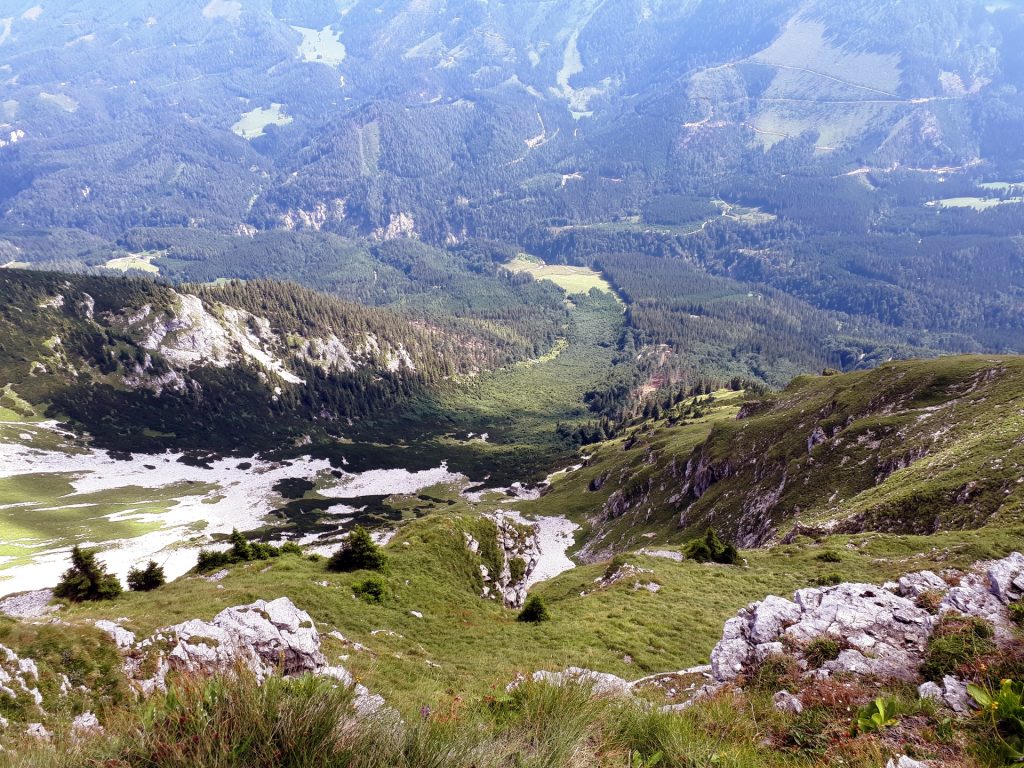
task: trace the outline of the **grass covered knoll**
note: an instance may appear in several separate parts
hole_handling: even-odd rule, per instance
[[[691,472],[679,475],[678,486],[684,493],[677,503],[686,527],[697,533],[710,524],[744,546],[757,545],[799,526],[843,532],[870,530],[927,534],[935,531],[974,528],[990,522],[1017,520],[1024,497],[1024,448],[1018,440],[1024,427],[1024,358],[1009,356],[962,356],[887,363],[874,370],[837,375],[797,377],[786,389],[745,407],[742,419],[718,422],[706,442],[679,463],[689,462]]]
[[[479,565],[489,554],[474,555],[465,546],[466,531],[483,543],[494,530],[477,517],[438,514],[409,524],[387,548],[386,597],[381,605],[356,598],[351,591],[368,573],[329,574],[325,561],[290,555],[266,562],[238,564],[218,583],[188,577],[149,593],[125,594],[108,603],[73,606],[61,612],[62,625],[8,622],[0,626],[0,641],[24,655],[41,654],[46,709],[57,712],[52,747],[23,738],[21,725],[39,716],[29,702],[6,714],[13,724],[0,739],[11,751],[0,754],[0,766],[255,766],[635,766],[660,751],[669,766],[880,766],[904,744],[892,735],[847,736],[854,709],[877,694],[877,689],[854,687],[807,719],[774,711],[769,690],[756,690],[741,698],[728,693],[680,713],[663,714],[648,708],[589,696],[571,686],[561,689],[529,684],[510,694],[506,684],[536,670],[581,665],[633,679],[705,662],[724,620],[750,601],[837,577],[876,582],[915,569],[960,566],[1024,546],[1021,527],[919,537],[862,535],[741,552],[749,567],[710,565],[633,553],[619,560],[643,570],[608,586],[600,585],[607,563],[579,567],[533,589],[549,608],[551,619],[538,625],[516,621],[516,612],[479,597]],[[344,715],[348,694],[308,679],[256,689],[246,681],[184,681],[167,697],[158,697],[143,707],[116,693],[123,689],[112,646],[90,625],[98,618],[128,617],[125,626],[144,637],[156,627],[194,617],[208,618],[226,606],[287,595],[316,620],[329,661],[343,664],[401,714],[404,726],[389,719],[356,723]],[[970,729],[946,723],[948,733],[917,744],[918,754],[957,757],[944,765],[982,766],[965,752]],[[939,728],[943,719],[908,690],[896,689],[901,715],[914,718],[916,732]],[[69,663],[96,684],[97,695],[61,701],[57,672]],[[64,730],[70,717],[88,708],[97,713],[108,732],[104,738],[71,741]],[[661,689],[644,691],[641,700],[669,704],[677,699]],[[322,727],[326,712],[341,718],[340,730]],[[336,627],[352,644],[326,636]],[[645,582],[661,586],[657,593],[636,587]],[[825,552],[841,552],[839,559],[820,557]]]
[[[814,738],[813,725],[774,710],[769,695],[724,695],[682,713],[667,714],[600,695],[576,685],[555,686],[525,682],[510,692],[500,691],[486,699],[464,702],[454,697],[444,709],[425,709],[402,722],[392,717],[360,719],[349,710],[349,693],[322,679],[307,678],[291,681],[274,679],[261,686],[247,676],[184,681],[151,703],[144,713],[126,712],[110,723],[108,733],[42,743],[23,737],[16,751],[0,754],[0,764],[14,768],[69,768],[88,765],[211,768],[481,768],[613,768],[725,766],[735,768],[837,766],[876,768],[894,751],[891,741],[874,735],[846,740],[825,752],[825,735],[810,750],[785,747],[791,736]],[[900,712],[916,715],[926,722],[940,722],[928,706],[908,697],[899,700]],[[924,748],[944,756],[953,751],[938,741]]]

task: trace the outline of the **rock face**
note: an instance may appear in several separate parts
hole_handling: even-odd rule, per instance
[[[505,518],[499,517],[494,520],[497,530],[498,551],[502,558],[501,570],[493,574],[486,565],[480,564],[480,570],[484,584],[481,597],[501,599],[507,607],[520,608],[525,603],[529,578],[539,563],[541,554],[539,532],[536,526],[524,526]],[[467,547],[474,554],[479,553],[480,545],[470,534],[464,533]]]
[[[168,663],[171,669],[190,672],[197,672],[228,668],[240,660],[262,679],[277,670],[287,675],[311,672],[326,666],[326,659],[320,651],[319,636],[309,615],[295,607],[286,597],[269,602],[258,600],[250,605],[224,609],[210,622],[191,620],[160,632],[175,643],[168,655]]]
[[[1024,556],[1016,552],[1003,559],[977,565],[953,586],[931,571],[915,572],[882,587],[868,584],[847,583],[829,587],[797,590],[792,600],[773,596],[747,606],[725,624],[722,638],[711,653],[712,672],[719,683],[731,682],[751,670],[768,655],[790,652],[807,675],[823,677],[842,672],[914,681],[929,637],[941,614],[952,612],[979,617],[994,624],[997,638],[1007,637],[1011,629],[1005,605],[1024,596]],[[964,685],[953,677],[945,679],[942,686],[927,684],[922,691],[960,712],[968,706]],[[834,638],[841,649],[837,657],[813,669],[802,650],[816,638]],[[928,591],[942,594],[936,616],[918,605],[916,599]]]
[[[137,682],[143,693],[164,689],[167,674],[172,671],[200,674],[229,671],[242,664],[261,680],[278,673],[287,676],[308,673],[334,678],[346,686],[354,685],[356,696],[354,704],[359,713],[368,714],[383,707],[383,700],[355,682],[346,669],[329,665],[321,649],[320,637],[309,614],[297,608],[287,597],[271,601],[258,600],[248,605],[226,608],[209,621],[191,620],[159,630],[154,636],[130,647],[126,667],[129,677]]]

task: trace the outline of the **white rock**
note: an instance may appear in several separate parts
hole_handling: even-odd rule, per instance
[[[537,682],[544,682],[556,686],[560,686],[567,683],[589,686],[595,695],[609,695],[618,696],[631,695],[631,684],[615,675],[577,667],[570,667],[560,672],[540,671],[533,673],[532,679]]]
[[[41,740],[50,740],[52,734],[40,723],[28,723],[25,732],[28,735]]]
[[[905,755],[898,758],[890,759],[886,765],[886,768],[929,768],[927,764],[913,759]]]
[[[118,648],[124,649],[132,647],[136,641],[136,636],[130,631],[109,620],[102,619],[95,622],[95,626],[99,629],[105,632],[111,637]]]
[[[423,618],[423,614],[421,612],[413,610],[410,610],[408,614],[416,618],[421,619]]]
[[[86,711],[74,718],[71,728],[73,734],[81,735],[88,734],[102,734],[104,730],[95,714],[90,711]]]
[[[801,701],[798,697],[786,690],[780,690],[773,695],[773,702],[774,706],[777,710],[794,714],[799,714],[803,711],[804,707]]]

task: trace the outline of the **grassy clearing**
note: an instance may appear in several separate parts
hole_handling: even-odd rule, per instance
[[[993,198],[985,197],[955,197],[937,200],[926,203],[927,206],[945,208],[971,208],[978,211],[986,210],[998,207],[1002,205],[1024,203],[1024,197]]]
[[[306,62],[324,64],[331,67],[338,67],[344,60],[346,56],[346,49],[340,40],[341,32],[334,31],[330,25],[319,30],[295,26],[291,26],[292,29],[300,34],[302,38],[298,50],[299,57]]]
[[[548,280],[556,284],[570,295],[587,293],[593,289],[609,293],[614,293],[613,289],[600,273],[590,268],[565,265],[549,265],[537,258],[522,254],[515,259],[505,264],[506,268],[515,273],[527,272],[539,280]]]
[[[132,270],[137,270],[147,272],[153,274],[159,274],[160,271],[158,266],[153,264],[152,261],[163,256],[163,252],[154,251],[133,254],[111,259],[102,265],[105,268],[125,272]]]
[[[283,126],[292,123],[294,118],[284,113],[282,103],[272,103],[269,108],[258,107],[248,112],[242,114],[241,118],[230,129],[237,135],[245,139],[250,140],[263,136],[267,127],[271,125]]]
[[[216,584],[194,577],[183,578],[151,594],[126,594],[113,602],[69,608],[61,615],[71,622],[126,616],[128,627],[145,636],[158,627],[195,617],[209,618],[225,607],[285,595],[311,614],[323,633],[335,629],[369,650],[358,652],[327,638],[328,659],[340,662],[405,713],[416,713],[421,705],[442,706],[453,691],[467,697],[482,697],[499,690],[518,674],[579,664],[630,679],[704,663],[721,633],[722,623],[741,607],[768,594],[786,594],[836,573],[846,580],[880,582],[914,569],[962,566],[1024,546],[1024,529],[995,528],[925,537],[866,535],[835,538],[823,544],[807,540],[771,549],[741,552],[746,566],[705,565],[646,555],[627,555],[625,559],[647,571],[604,588],[599,583],[608,564],[584,565],[533,588],[551,608],[552,620],[537,626],[516,622],[516,612],[479,597],[479,558],[465,548],[464,531],[483,541],[487,524],[474,515],[441,512],[407,523],[386,550],[388,561],[384,575],[389,596],[383,605],[371,605],[354,598],[351,587],[367,574],[328,574],[325,562],[290,556],[271,561],[233,566],[229,576]],[[824,550],[841,552],[838,564],[817,559]],[[661,586],[655,594],[634,585],[650,582]]]

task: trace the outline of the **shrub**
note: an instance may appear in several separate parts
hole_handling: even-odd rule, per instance
[[[383,580],[377,576],[370,576],[352,586],[353,593],[368,603],[373,604],[383,604],[386,596],[386,586]]]
[[[820,553],[815,557],[819,561],[829,563],[836,563],[841,562],[842,556],[837,551],[829,550]]]
[[[996,749],[1009,762],[1017,762],[1024,759],[1024,683],[1016,682],[1010,679],[1004,679],[996,690],[973,684],[967,686],[968,692],[981,709],[980,715],[986,719],[991,733],[998,741]]]
[[[1018,603],[1013,603],[1008,606],[1008,615],[1011,621],[1018,626],[1024,626],[1024,603],[1016,602]]]
[[[302,548],[293,542],[285,542],[279,547],[267,543],[257,542],[250,542],[235,528],[229,538],[232,547],[225,551],[200,550],[197,562],[196,570],[200,572],[206,572],[240,562],[261,561],[279,557],[284,554],[293,554],[302,555]],[[310,559],[315,559],[311,554]]]
[[[130,569],[127,575],[127,584],[132,591],[150,591],[164,585],[167,582],[163,568],[154,561],[150,560],[145,569],[134,568]]]
[[[550,615],[547,608],[542,599],[536,595],[532,595],[526,601],[520,613],[516,619],[521,622],[538,623],[550,620]]]
[[[333,554],[328,562],[328,570],[336,572],[349,572],[359,570],[381,570],[384,565],[384,555],[369,533],[364,527],[357,525],[353,529],[341,547]]]
[[[518,557],[513,557],[509,562],[510,577],[514,585],[520,582],[525,578],[527,565],[526,561],[522,558]]]
[[[842,583],[842,576],[837,573],[833,573],[823,576],[814,578],[812,581],[812,585],[819,587],[834,586]]]
[[[774,653],[768,655],[755,666],[749,675],[750,686],[757,690],[769,693],[792,688],[800,672],[799,666],[796,659],[789,655],[780,653]]]
[[[837,638],[827,635],[823,635],[813,639],[807,643],[803,650],[804,656],[811,668],[816,669],[821,667],[825,662],[835,660],[839,655],[842,649],[841,643]]]
[[[610,561],[604,572],[603,579],[606,581],[612,579],[615,575],[627,562],[625,556],[617,553]]]
[[[979,618],[947,613],[941,620],[929,639],[920,671],[925,678],[931,680],[941,680],[944,676],[955,673],[959,667],[974,661],[981,656],[994,650],[993,629],[989,623]]]
[[[684,549],[684,554],[689,558],[701,563],[708,562],[714,562],[722,564],[735,564],[738,560],[738,552],[732,544],[723,544],[714,530],[709,528],[703,538],[691,540]]]
[[[938,590],[926,590],[918,595],[914,602],[916,606],[932,614],[937,614],[943,598],[943,593]]]
[[[61,580],[55,588],[53,593],[57,597],[77,602],[93,600],[111,599],[122,593],[122,587],[117,578],[107,572],[104,565],[98,560],[96,551],[82,549],[76,545],[71,552],[71,566],[63,575]]]
[[[253,559],[253,551],[252,547],[244,535],[240,533],[237,529],[233,529],[229,539],[231,544],[230,555],[233,562],[244,561],[248,561]]]
[[[196,569],[200,572],[207,572],[231,564],[232,562],[229,552],[201,549],[198,554]]]

